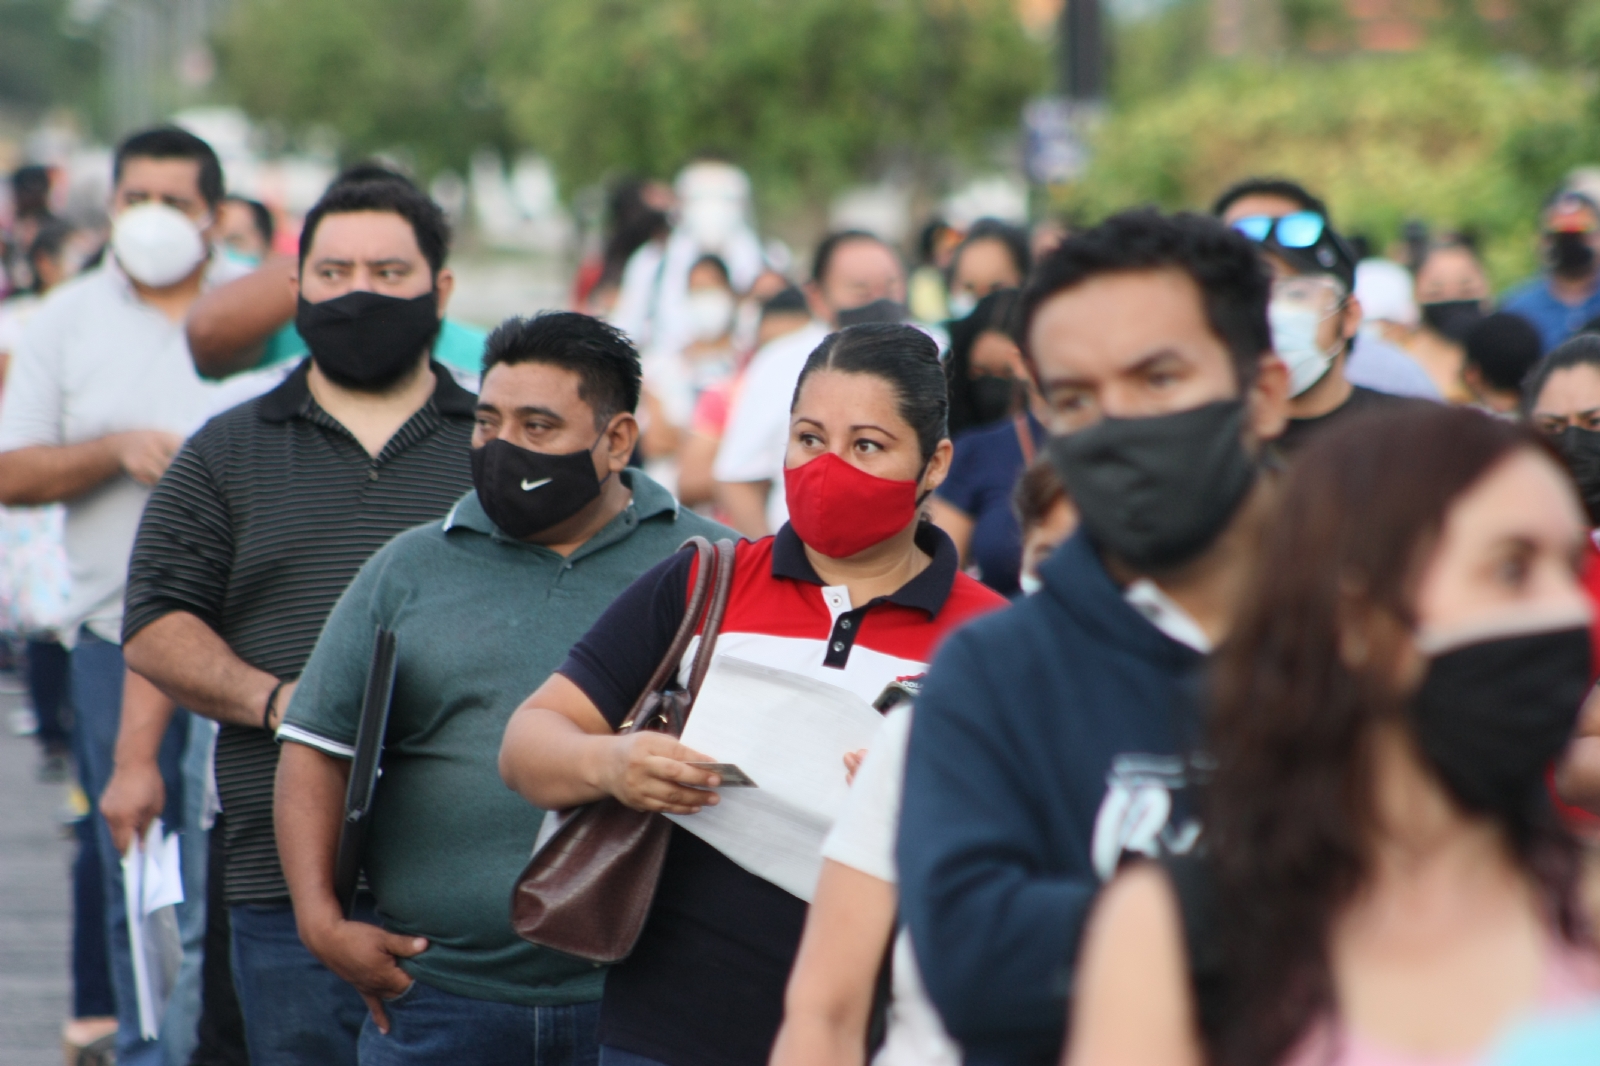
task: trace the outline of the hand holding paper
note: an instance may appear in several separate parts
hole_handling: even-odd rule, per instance
[[[173,908],[184,900],[178,834],[165,835],[162,819],[154,818],[142,836],[135,837],[122,860],[125,897],[141,1034],[146,1039],[158,1038],[161,1016],[175,980],[182,953],[181,941]]]

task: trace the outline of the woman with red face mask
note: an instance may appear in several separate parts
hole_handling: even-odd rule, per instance
[[[740,865],[687,828],[701,811],[718,803],[719,774],[694,765],[714,760],[661,733],[615,733],[666,652],[684,615],[696,568],[693,553],[682,553],[647,572],[618,598],[548,681],[514,714],[501,748],[501,776],[525,798],[545,809],[566,809],[611,795],[633,809],[679,814],[648,918],[634,950],[607,977],[600,1022],[601,1066],[764,1066],[781,1020],[785,984],[808,910],[805,899]],[[784,480],[791,519],[776,535],[737,544],[732,590],[715,648],[717,664],[735,658],[872,702],[888,685],[920,677],[943,634],[1005,601],[961,572],[950,538],[922,517],[923,504],[949,471],[945,382],[934,342],[912,327],[873,323],[831,334],[809,357],[794,394]],[[841,750],[835,773],[843,780],[850,751]],[[691,644],[679,671],[687,671],[695,649]]]

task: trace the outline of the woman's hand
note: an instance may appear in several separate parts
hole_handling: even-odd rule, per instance
[[[664,734],[642,731],[610,739],[610,757],[605,767],[602,785],[607,792],[625,805],[636,810],[691,815],[720,801],[718,795],[712,790],[721,784],[720,776],[687,763],[714,761]]]
[[[861,749],[849,752],[842,756],[846,771],[847,785],[853,785],[854,780],[867,754],[868,749]]]

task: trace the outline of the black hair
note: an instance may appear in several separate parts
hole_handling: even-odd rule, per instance
[[[809,315],[810,309],[803,290],[793,285],[789,285],[764,301],[761,306],[762,317],[773,314],[790,314],[797,313]]]
[[[396,213],[407,221],[413,230],[418,246],[435,276],[443,266],[449,249],[450,228],[443,212],[434,201],[409,182],[384,179],[333,183],[306,215],[300,235],[299,260],[303,266],[318,227],[323,219],[329,215],[369,212]]]
[[[494,366],[540,363],[567,369],[579,377],[578,396],[593,409],[597,430],[602,430],[617,413],[636,411],[641,389],[640,355],[624,333],[598,318],[575,312],[546,312],[530,318],[512,316],[490,333],[485,346],[482,366],[485,377]]]
[[[259,201],[238,195],[231,195],[224,198],[228,201],[241,204],[249,210],[253,225],[265,244],[270,247],[276,232],[275,221],[269,208]]]
[[[935,258],[938,240],[941,234],[949,230],[949,225],[943,218],[932,217],[923,227],[919,234],[917,245],[917,251],[920,264],[932,264]]]
[[[725,286],[731,290],[733,287],[730,272],[724,260],[716,254],[705,254],[697,258],[691,266],[690,273],[703,266],[710,266],[718,272]]]
[[[38,260],[45,258],[57,258],[61,256],[68,240],[74,232],[74,226],[64,221],[52,218],[42,224],[27,249],[27,261],[34,275],[33,289],[34,293],[41,293],[43,281],[37,268]]]
[[[48,202],[50,187],[50,171],[42,165],[32,164],[20,167],[12,174],[10,180],[15,206],[19,215],[27,214],[48,213]]]
[[[376,159],[364,159],[344,168],[330,184],[329,188],[338,185],[374,181],[394,181],[417,188],[415,182],[405,173],[384,161]]]
[[[945,363],[949,402],[949,432],[953,436],[968,428],[978,424],[976,404],[973,396],[971,355],[978,338],[987,332],[998,332],[1014,337],[1016,333],[1015,318],[1019,303],[1020,289],[999,289],[982,298],[966,318],[949,323],[950,347]]]
[[[1030,363],[1034,359],[1028,343],[1029,326],[1040,307],[1052,297],[1101,275],[1162,269],[1182,270],[1198,285],[1207,324],[1230,353],[1241,389],[1253,381],[1261,357],[1273,349],[1267,313],[1272,276],[1255,243],[1212,218],[1186,212],[1169,215],[1147,208],[1118,213],[1094,227],[1075,233],[1040,261],[1023,295],[1017,315],[1019,344]]]
[[[1476,367],[1486,383],[1496,390],[1513,391],[1518,389],[1531,368],[1540,360],[1542,342],[1537,329],[1522,316],[1509,312],[1496,312],[1485,317],[1470,328],[1463,339],[1465,363]]]
[[[882,238],[866,230],[854,229],[831,232],[823,238],[817,247],[813,259],[811,279],[814,284],[821,285],[829,270],[839,248],[845,244],[860,241],[865,241],[877,244],[893,252],[895,252]]]
[[[189,131],[173,126],[162,126],[135,133],[123,140],[116,149],[113,164],[113,185],[121,180],[127,162],[134,158],[192,160],[199,165],[198,184],[200,193],[208,205],[214,208],[224,197],[224,182],[220,161],[209,144]]]
[[[1283,177],[1249,177],[1233,184],[1220,194],[1213,204],[1211,213],[1220,218],[1238,201],[1250,196],[1274,196],[1289,200],[1297,204],[1302,210],[1313,211],[1328,221],[1329,215],[1325,202],[1314,196],[1299,183]]]
[[[810,354],[798,378],[790,409],[792,413],[807,378],[818,369],[830,369],[848,373],[873,375],[887,382],[895,391],[900,416],[917,434],[920,456],[925,465],[941,441],[948,437],[948,402],[945,379],[937,344],[926,334],[912,326],[894,323],[872,323],[852,326],[828,335]]]
[[[1525,416],[1531,415],[1541,392],[1554,373],[1580,366],[1590,366],[1600,369],[1600,333],[1580,332],[1556,347],[1528,372],[1522,384],[1522,411]]]
[[[1031,252],[1028,234],[1020,228],[994,218],[983,218],[974,223],[952,255],[948,270],[949,276],[953,278],[962,253],[973,244],[987,240],[998,241],[1004,245],[1017,271],[1019,279],[1026,279],[1031,268]]]

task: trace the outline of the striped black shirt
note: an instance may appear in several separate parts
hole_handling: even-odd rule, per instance
[[[213,419],[187,442],[153,492],[144,512],[130,562],[123,629],[124,643],[148,624],[171,612],[191,612],[212,627],[244,662],[286,680],[298,677],[332,608],[363,562],[397,533],[443,516],[471,485],[469,452],[476,399],[436,363],[434,396],[397,431],[374,460],[346,429],[315,403],[307,386],[308,360],[274,390]],[[278,749],[272,735],[260,728],[223,725],[215,753],[219,797],[225,812],[226,896],[230,904],[281,902],[289,897],[275,847],[272,801]]]

